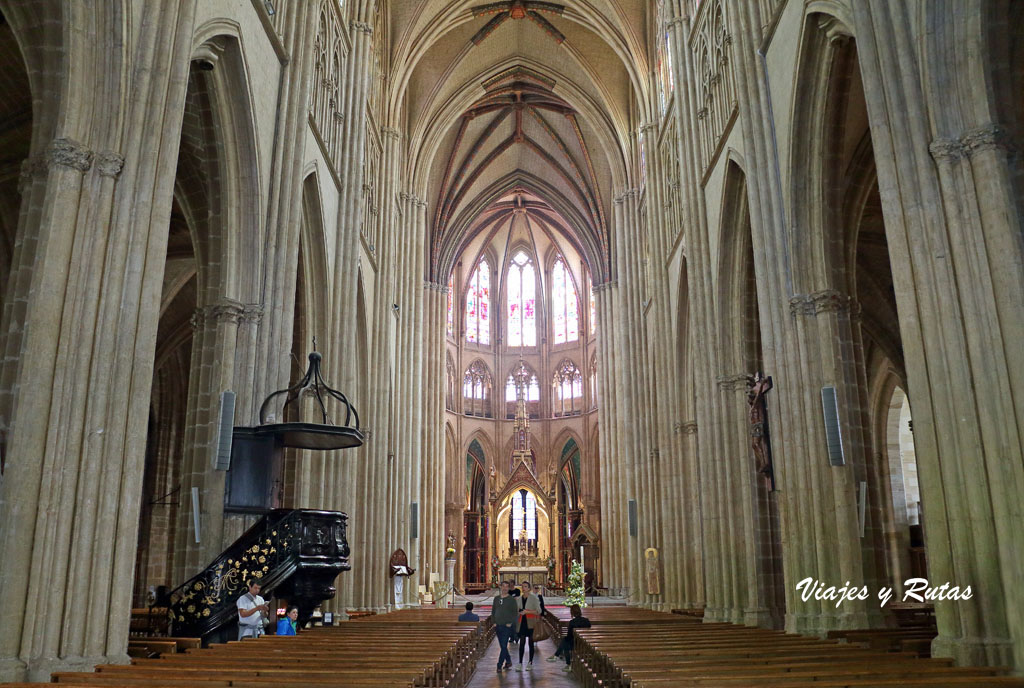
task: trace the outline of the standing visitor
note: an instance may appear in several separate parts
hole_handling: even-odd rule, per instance
[[[259,594],[261,587],[258,581],[254,579],[248,582],[248,592],[240,597],[236,603],[238,614],[238,640],[248,637],[259,638],[264,632],[264,618],[269,618],[269,607]]]
[[[500,651],[497,668],[499,672],[503,669],[511,667],[512,663],[507,644],[518,615],[518,607],[516,599],[509,594],[509,585],[508,581],[502,581],[499,595],[495,596],[492,602],[491,616],[495,625],[500,647]]]
[[[533,635],[534,629],[540,617],[540,605],[538,597],[532,594],[532,587],[529,581],[522,581],[522,594],[519,605],[519,617],[518,632],[520,640],[519,651],[519,663],[516,669],[522,672],[522,664],[527,640],[529,643],[529,661],[526,668],[531,671],[535,652],[535,644]]]

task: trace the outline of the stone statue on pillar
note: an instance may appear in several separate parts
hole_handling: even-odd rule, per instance
[[[773,387],[772,376],[764,376],[760,371],[753,375],[748,377],[747,381],[751,445],[754,455],[757,472],[769,479],[771,491],[775,491],[775,483],[771,452],[766,399],[767,394]]]

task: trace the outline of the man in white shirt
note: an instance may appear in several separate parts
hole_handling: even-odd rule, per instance
[[[241,595],[236,604],[238,614],[239,640],[248,637],[256,638],[264,634],[263,618],[269,618],[269,607],[259,594],[261,586],[257,580],[250,580],[247,594]]]

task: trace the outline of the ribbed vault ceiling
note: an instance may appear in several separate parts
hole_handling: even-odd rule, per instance
[[[479,220],[498,211],[516,194],[555,218],[550,224],[566,231],[599,282],[610,277],[609,227],[613,189],[634,186],[629,161],[636,159],[634,131],[647,117],[645,28],[655,4],[646,0],[502,0],[391,0],[388,10],[393,81],[389,110],[393,122],[408,122],[410,159],[408,175],[413,187],[430,205],[430,279],[445,280],[460,246],[466,246],[467,236],[489,224]]]

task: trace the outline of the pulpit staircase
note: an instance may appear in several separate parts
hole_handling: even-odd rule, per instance
[[[210,641],[234,640],[237,621],[236,601],[247,592],[248,579],[258,580],[262,588],[261,595],[268,599],[273,596],[298,606],[300,623],[310,619],[315,606],[335,595],[334,581],[340,573],[351,568],[348,558],[350,552],[346,537],[347,515],[341,512],[294,509],[276,509],[267,513],[202,571],[171,592],[170,618],[173,636],[201,637],[206,645]]]

